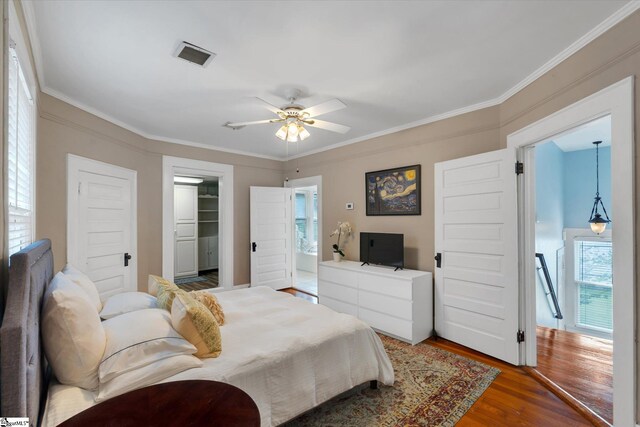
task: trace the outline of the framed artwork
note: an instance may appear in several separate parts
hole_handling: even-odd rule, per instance
[[[366,197],[366,216],[392,215],[421,215],[420,182],[420,165],[409,166],[365,173]]]

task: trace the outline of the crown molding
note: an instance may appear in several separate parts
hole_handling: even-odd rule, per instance
[[[498,97],[472,105],[379,131],[299,154],[290,156],[269,156],[241,150],[230,149],[213,145],[155,135],[150,134],[63,94],[47,86],[43,67],[42,53],[36,26],[32,0],[20,0],[23,7],[37,72],[37,77],[42,91],[47,94],[148,139],[234,154],[280,161],[286,161],[296,159],[401,131],[457,116],[501,104],[584,47],[640,8],[640,0],[634,0],[630,1],[573,43],[511,88]]]

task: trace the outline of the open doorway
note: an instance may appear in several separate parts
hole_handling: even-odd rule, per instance
[[[535,145],[535,183],[536,313],[537,371],[607,423],[613,424],[613,288],[613,242],[611,236],[611,228],[615,222],[611,204],[611,116],[607,115],[572,129]],[[596,213],[600,214],[601,225],[592,224]],[[593,201],[601,201],[596,208]]]
[[[214,262],[217,258],[217,287],[211,288],[212,282],[205,286],[213,292],[234,289],[233,273],[234,187],[233,166],[197,160],[167,156],[163,156],[162,189],[162,276],[170,280],[197,277],[203,272],[215,272]],[[194,189],[185,191],[187,204],[180,203],[188,212],[178,214],[176,206],[176,185],[190,185],[184,182],[175,182],[176,177],[196,178],[199,182],[190,184]],[[177,258],[184,250],[185,255],[180,255],[186,264],[176,270]],[[204,253],[209,257],[208,264],[198,264]],[[178,245],[178,235],[189,242]],[[179,220],[175,220],[179,216],[184,216]]]
[[[322,209],[321,205],[322,193],[322,181],[320,176],[304,178],[286,181],[285,186],[292,189],[292,220],[293,224],[292,231],[293,247],[292,262],[293,278],[292,287],[296,290],[317,297],[318,293],[317,286],[317,276],[318,264],[321,260],[322,222]]]
[[[180,288],[188,291],[218,288],[219,283],[219,228],[220,224],[219,205],[219,177],[174,175],[174,281]]]

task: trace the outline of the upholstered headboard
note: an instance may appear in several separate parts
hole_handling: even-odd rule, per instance
[[[34,243],[10,257],[9,280],[4,317],[0,332],[0,389],[2,394],[1,415],[7,417],[29,417],[32,425],[37,425],[46,396],[48,384],[48,368],[40,338],[40,317],[44,293],[53,276],[53,256],[49,238]]]

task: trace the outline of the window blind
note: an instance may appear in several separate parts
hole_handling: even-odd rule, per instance
[[[11,48],[9,57],[8,100],[8,163],[7,196],[8,202],[8,249],[10,255],[22,249],[33,241],[34,203],[33,185],[34,181],[34,154],[35,144],[34,125],[35,115],[33,101],[29,91],[15,50]]]

